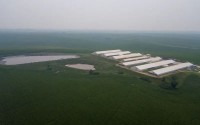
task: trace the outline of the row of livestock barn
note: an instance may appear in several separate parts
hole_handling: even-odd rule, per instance
[[[97,55],[114,60],[121,62],[118,64],[120,65],[130,69],[134,71],[146,73],[152,74],[150,75],[160,76],[176,72],[177,71],[178,71],[191,68],[193,66],[195,66],[192,63],[188,62],[178,62],[172,59],[164,59],[160,57],[153,57],[149,54],[133,53],[129,51],[123,51],[119,49],[114,50],[98,51],[97,51],[93,53],[93,54]]]

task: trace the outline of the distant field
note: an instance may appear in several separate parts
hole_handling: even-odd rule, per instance
[[[200,125],[200,74],[196,73],[181,73],[168,77],[164,80],[147,77],[115,66],[116,62],[89,54],[96,50],[114,49],[117,48],[145,53],[149,53],[168,57],[172,57],[200,64],[200,40],[200,36],[192,34],[136,34],[106,34],[86,33],[82,34],[66,33],[10,33],[0,32],[0,57],[8,55],[12,55],[28,53],[47,52],[76,53],[82,57],[77,59],[55,61],[21,65],[15,66],[6,66],[0,65],[0,125],[39,125],[43,124],[50,125],[139,125]],[[89,72],[65,67],[66,64],[72,64],[74,63],[82,63],[94,65],[96,69],[96,74],[90,74]],[[178,84],[177,89],[170,88],[170,78],[177,77]]]
[[[26,33],[22,32],[6,32],[0,31],[0,55],[8,53],[8,49],[12,52],[14,48],[14,51],[18,50],[19,52],[26,51],[32,52],[50,50],[53,52],[57,51],[62,52],[71,52],[75,53],[79,52],[84,53],[92,52],[97,50],[116,49],[116,48],[133,51],[134,52],[149,53],[154,55],[158,55],[166,57],[172,57],[187,61],[190,61],[194,63],[200,64],[200,57],[199,59],[200,51],[200,34],[184,33],[124,33],[95,33],[85,32],[81,33],[67,32],[30,32]]]

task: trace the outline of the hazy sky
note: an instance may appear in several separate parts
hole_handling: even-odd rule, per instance
[[[200,31],[200,0],[0,0],[0,29],[12,28],[45,29],[70,29],[75,30],[79,29],[86,30],[124,30],[157,31],[161,30],[164,31]]]

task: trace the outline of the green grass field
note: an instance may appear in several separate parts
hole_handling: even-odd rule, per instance
[[[115,66],[116,62],[89,54],[95,50],[111,48],[112,42],[108,44],[96,42],[106,38],[106,39],[117,43],[113,44],[113,48],[123,47],[122,49],[142,51],[159,55],[176,57],[180,59],[186,60],[200,64],[199,54],[199,49],[175,48],[167,46],[163,47],[159,44],[143,42],[136,42],[130,43],[131,39],[141,39],[138,35],[129,37],[123,36],[111,35],[110,33],[109,37],[104,35],[104,37],[98,36],[95,44],[90,45],[88,41],[97,38],[95,36],[87,38],[87,42],[84,42],[84,35],[67,37],[67,44],[58,40],[57,46],[54,42],[37,44],[40,37],[35,37],[31,45],[19,42],[19,45],[15,44],[10,45],[2,41],[12,39],[8,37],[0,37],[0,43],[1,47],[0,52],[1,57],[9,55],[14,55],[27,53],[50,52],[74,53],[80,55],[80,59],[63,60],[57,61],[29,64],[14,66],[6,66],[0,65],[0,125],[200,125],[200,74],[196,73],[181,73],[174,75],[177,79],[178,83],[177,89],[167,89],[162,87],[171,85],[168,83],[163,83],[162,79],[156,79],[141,75]],[[92,75],[87,71],[76,70],[64,66],[69,63],[85,63],[95,65],[96,71],[100,75]],[[83,43],[78,46],[69,44],[70,39],[83,39]],[[170,76],[165,79],[169,80],[174,76]],[[154,39],[159,39],[155,36],[150,36]],[[16,35],[15,37],[20,37],[20,35]],[[128,42],[119,42],[123,40]],[[49,64],[51,69],[47,68]],[[139,47],[133,46],[137,44]],[[144,39],[140,41],[146,41]]]

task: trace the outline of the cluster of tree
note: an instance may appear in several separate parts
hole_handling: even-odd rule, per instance
[[[177,89],[178,84],[177,77],[173,76],[172,77],[168,78],[170,79],[162,78],[161,82],[162,81],[161,87],[163,88],[170,89]]]
[[[116,72],[119,74],[124,74],[124,72],[120,71]]]
[[[47,68],[47,70],[52,70],[52,68],[48,63]]]
[[[151,80],[149,78],[145,77],[140,77],[140,79],[149,83],[151,83]]]
[[[89,74],[92,75],[99,75],[100,73],[93,70],[89,70]]]

